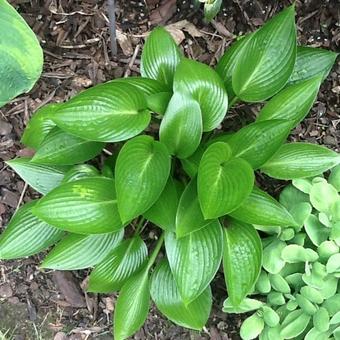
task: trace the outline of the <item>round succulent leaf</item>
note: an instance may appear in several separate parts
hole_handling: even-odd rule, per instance
[[[284,294],[290,294],[291,292],[290,286],[289,285],[285,279],[279,274],[273,274],[269,273],[269,277],[270,283],[273,289]]]
[[[328,179],[329,184],[331,184],[339,193],[340,191],[340,165],[337,166],[331,169],[331,171],[330,175]]]
[[[299,190],[306,194],[309,194],[312,187],[312,182],[310,179],[306,178],[300,178],[296,179],[293,179],[292,182],[293,186],[297,188]]]
[[[285,261],[281,258],[281,254],[282,250],[286,247],[286,242],[280,240],[276,238],[273,238],[273,239],[268,245],[264,247],[263,252],[263,268],[270,273],[276,274],[280,272],[281,270],[285,265]]]
[[[283,321],[281,325],[281,330],[280,335],[285,339],[293,339],[300,335],[305,330],[308,325],[310,321],[311,317],[310,315],[306,314],[301,310],[300,309],[298,310],[292,311]]]
[[[305,334],[304,340],[319,340],[323,339],[327,340],[329,338],[327,334],[327,333],[320,332],[314,327],[310,329],[306,335]]]
[[[268,306],[265,305],[261,307],[263,318],[264,322],[270,327],[275,327],[279,324],[280,318],[278,314],[271,308]]]
[[[313,262],[317,260],[319,256],[318,255],[314,250],[309,248],[305,248],[299,245],[295,244],[289,244],[282,250],[281,255],[282,259],[287,262],[289,263],[304,262]]]
[[[330,273],[340,272],[340,253],[338,253],[330,256],[327,262],[326,267],[327,273],[332,274]]]
[[[241,303],[237,306],[234,306],[231,301],[229,296],[224,302],[223,305],[223,312],[228,313],[235,313],[239,314],[240,313],[244,313],[256,310],[262,307],[264,303],[261,301],[253,299],[247,298],[243,299]]]
[[[300,294],[296,294],[295,298],[298,305],[304,313],[312,316],[316,313],[318,309],[317,308],[314,304],[305,297]]]
[[[249,317],[245,320],[243,322],[240,329],[240,335],[243,340],[247,340],[256,339],[263,330],[265,325],[264,322],[263,318],[261,317],[256,313]]]
[[[301,202],[303,203],[299,203],[292,207],[289,211],[290,213],[293,217],[296,223],[295,225],[295,229],[297,232],[301,230],[302,227],[311,214],[312,210],[312,206],[309,203],[305,202]]]
[[[340,249],[338,245],[333,241],[326,241],[328,240],[324,241],[318,246],[317,251],[321,262],[326,263],[331,256],[338,253]]]
[[[315,246],[320,246],[321,243],[327,240],[329,236],[330,230],[322,224],[316,216],[312,214],[310,214],[304,223],[304,227],[307,234],[310,239]]]
[[[320,291],[320,290],[310,286],[302,286],[300,290],[301,295],[303,296],[313,303],[317,304],[321,304],[324,300],[324,299]]]
[[[279,202],[286,207],[287,210],[289,211],[294,208],[297,204],[302,203],[309,203],[309,195],[306,194],[299,190],[295,187],[293,185],[289,184],[284,188],[280,194],[279,198]]]
[[[321,306],[313,316],[313,324],[316,329],[320,332],[324,332],[328,331],[330,323],[330,317],[328,312],[327,309]],[[340,323],[340,318],[339,321]]]
[[[329,298],[324,302],[322,306],[326,308],[330,316],[332,317],[337,314],[340,310],[340,293],[338,293],[333,296]]]
[[[336,189],[331,185],[327,183],[315,183],[317,184],[313,184],[310,193],[310,201],[314,208],[318,210],[320,212],[329,213],[331,210],[333,204],[338,200],[340,200],[340,197]]]
[[[331,324],[331,325],[340,323],[340,311],[339,311],[334,315],[332,315],[334,316],[330,319],[329,324]]]
[[[267,303],[274,306],[280,306],[285,305],[286,301],[285,302],[285,298],[283,294],[279,292],[271,291],[267,296]]]
[[[263,270],[261,270],[261,272],[255,286],[255,291],[256,291],[262,294],[268,294],[271,290],[271,284],[267,272]]]

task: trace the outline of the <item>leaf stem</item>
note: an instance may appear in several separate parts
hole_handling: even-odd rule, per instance
[[[239,101],[239,98],[237,96],[233,97],[233,98],[230,102],[228,106],[228,110],[236,103]]]
[[[147,265],[147,270],[151,270],[150,269],[154,263],[161,248],[164,241],[164,238],[165,232],[163,231],[157,242],[157,243],[151,255]]]
[[[135,231],[135,235],[139,234],[139,232],[140,232],[142,228],[144,223],[144,222],[147,220],[143,217],[142,216],[138,223]]]

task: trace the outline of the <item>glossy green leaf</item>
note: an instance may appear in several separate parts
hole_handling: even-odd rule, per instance
[[[280,335],[285,339],[293,339],[295,338],[303,332],[306,328],[309,322],[311,317],[303,312],[302,310],[297,310],[292,312],[284,319],[282,323]]]
[[[310,193],[310,201],[314,208],[318,210],[320,212],[328,213],[328,214],[332,212],[332,207],[340,197],[335,188],[331,185],[327,183],[323,183],[319,182],[321,183],[316,183],[312,185]]]
[[[67,171],[61,183],[65,183],[75,181],[84,178],[92,177],[96,177],[100,176],[98,169],[91,165],[87,164],[81,164],[73,166],[68,172]]]
[[[202,114],[203,128],[204,132],[213,130],[222,122],[227,112],[228,102],[228,97],[222,81],[218,74],[213,69],[206,65],[196,61],[184,58],[183,58],[177,68],[174,79],[174,92],[178,92],[183,94],[186,96],[190,96],[198,102],[200,106]]]
[[[47,268],[57,270],[77,270],[91,267],[102,261],[112,249],[116,247],[122,240],[124,232],[122,230],[117,232],[104,234],[92,235],[88,235],[70,234],[61,240],[45,258],[41,266],[43,268]]]
[[[42,221],[32,214],[32,208],[36,205],[37,201],[31,201],[23,206],[15,213],[7,226],[0,236],[0,259],[11,259],[25,257],[38,253],[59,241],[64,234],[64,232],[59,229],[49,225]]]
[[[115,171],[117,196],[119,213],[124,223],[146,212],[157,200],[160,196],[167,182],[170,171],[170,156],[165,146],[151,137],[145,135],[136,137],[125,144],[119,153],[116,164]]]
[[[206,149],[205,145],[201,145],[203,144],[201,143],[193,155],[192,155],[186,159],[181,159],[181,162],[183,169],[190,178],[192,178],[196,177],[198,170],[199,164],[201,160],[202,156]]]
[[[123,226],[118,213],[114,181],[110,179],[102,177],[90,177],[67,183],[61,185],[50,192],[37,203],[33,210],[34,214],[43,220],[61,229],[72,232],[82,234],[89,234],[106,233],[116,231],[122,228]]]
[[[235,306],[239,305],[244,298],[251,292],[257,280],[260,273],[262,262],[262,246],[261,241],[257,232],[253,226],[233,220],[228,222],[227,226],[224,230],[224,240],[223,265],[228,294],[233,305]]]
[[[332,171],[331,172],[330,175],[328,179],[329,184],[330,184],[336,188],[339,193],[340,191],[340,165],[337,166],[330,170]]]
[[[161,115],[164,115],[169,104],[170,100],[172,96],[172,92],[160,92],[147,96],[146,101],[147,99],[147,105],[150,110]]]
[[[133,86],[137,89],[141,91],[147,96],[165,92],[169,90],[168,89],[166,85],[154,79],[153,79],[142,77],[132,76],[134,77],[119,78],[112,81],[112,82],[119,83],[126,83]]]
[[[122,141],[133,137],[139,134],[146,128],[150,121],[151,116],[147,106],[144,93],[132,85],[127,83],[113,81],[103,84],[101,84],[86,90],[77,95],[70,100],[59,107],[50,117],[55,122],[57,126],[69,133],[84,139],[102,142],[113,142]]]
[[[232,76],[232,84],[236,95],[244,101],[251,102],[255,102],[262,101],[276,94],[287,82],[292,72],[295,63],[296,55],[296,31],[294,19],[295,13],[294,6],[290,6],[271,19],[261,28],[252,35],[246,43],[239,56]]]
[[[205,2],[204,7],[204,19],[208,22],[210,22],[218,13],[220,9],[222,4],[222,0],[212,0]]]
[[[180,93],[175,93],[171,99],[161,123],[159,133],[161,142],[166,145],[170,153],[177,156],[179,158],[186,158],[190,156],[195,152],[199,145],[201,140],[203,128],[201,111],[198,102],[187,95]]]
[[[164,260],[158,264],[152,275],[150,288],[151,296],[157,307],[168,319],[180,326],[197,330],[201,330],[207,322],[211,310],[212,300],[211,290],[209,286],[205,289],[199,297],[186,306],[182,300],[174,278],[171,272],[168,262]]]
[[[99,292],[106,293],[120,290],[126,281],[143,266],[146,260],[148,252],[146,245],[138,235],[130,239],[125,240],[108,254],[104,260],[100,262],[90,274],[88,291],[93,292]]]
[[[172,88],[173,79],[176,68],[182,57],[180,50],[171,36],[163,27],[157,27],[149,35],[144,46],[141,59],[141,75],[144,77],[155,79],[164,84],[170,89]]]
[[[240,335],[243,340],[247,340],[256,339],[262,331],[264,327],[264,320],[259,315],[255,313],[246,319],[242,324],[240,330]]]
[[[59,185],[62,181],[64,176],[70,168],[69,166],[59,166],[45,165],[37,164],[30,162],[31,158],[18,158],[5,162],[11,167],[12,167],[19,176],[33,188],[37,191],[42,194],[46,194]]]
[[[6,0],[0,0],[0,24],[2,35],[0,46],[0,76],[1,80],[0,85],[0,107],[8,102],[19,94],[30,91],[33,86],[40,76],[43,64],[43,52],[38,40],[31,29],[24,20]]]
[[[176,238],[174,233],[166,233],[165,239],[165,243],[168,260],[178,288],[183,301],[186,305],[198,298],[208,286],[214,277],[219,267],[221,261],[223,241],[222,230],[220,224],[216,221],[199,230],[179,239]]]
[[[223,306],[223,311],[226,313],[238,313],[236,314],[243,313],[253,311],[259,309],[264,303],[258,300],[247,298],[244,299],[239,305],[235,307],[232,303],[230,299],[230,297],[229,297],[224,301]]]
[[[198,198],[205,218],[216,218],[227,214],[238,208],[242,204],[252,191],[254,183],[254,174],[250,165],[242,159],[232,157],[232,152],[228,144],[221,142],[216,142],[208,147],[201,160],[198,171]]]
[[[283,267],[285,266],[285,261],[281,258],[281,254],[282,250],[286,247],[286,243],[285,242],[278,239],[274,238],[269,244],[264,247],[263,254],[263,268],[269,272],[270,273],[276,274],[280,272]]]
[[[261,167],[262,171],[273,178],[282,179],[292,179],[310,177],[320,174],[340,163],[340,156],[338,153],[319,145],[304,143],[291,143],[285,144]]]

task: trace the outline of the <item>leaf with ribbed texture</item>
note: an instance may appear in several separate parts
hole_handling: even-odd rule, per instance
[[[257,122],[266,120],[279,119],[290,120],[292,128],[298,124],[307,115],[315,100],[320,86],[320,78],[313,78],[287,87],[274,96],[263,108],[260,112],[257,118]]]
[[[99,263],[91,273],[89,279],[89,286],[88,291],[106,293],[120,290],[129,277],[130,277],[139,270],[146,261],[148,252],[146,245],[138,235],[130,239],[125,240],[117,247],[110,252],[104,260]]]
[[[338,54],[332,51],[320,48],[316,48],[304,46],[298,46],[296,60],[294,68],[288,82],[290,84],[297,83],[317,76],[321,76],[322,80],[326,78],[332,67],[336,59]]]
[[[228,222],[227,228],[224,228],[223,267],[227,287],[228,295],[233,305],[236,306],[240,304],[247,294],[250,294],[259,276],[262,264],[262,245],[261,240],[255,228],[249,224],[248,224],[232,220]]]
[[[200,161],[204,152],[205,152],[206,148],[205,144],[201,143],[193,155],[185,159],[181,159],[181,162],[183,169],[190,178],[194,178],[197,174]]]
[[[45,258],[41,266],[43,268],[47,268],[57,270],[77,270],[92,267],[103,260],[112,249],[116,247],[121,241],[124,234],[123,230],[113,233],[93,235],[88,235],[70,234],[61,240]]]
[[[129,77],[116,79],[111,82],[124,83],[126,83],[133,86],[137,89],[143,92],[147,96],[159,93],[168,91],[168,89],[166,85],[154,79],[147,78],[143,77],[138,77],[134,76],[136,77]]]
[[[291,143],[282,145],[280,149],[261,167],[261,171],[274,178],[287,180],[299,178],[312,177],[320,174],[340,163],[340,155],[333,151],[322,146],[308,143]]]
[[[46,194],[59,185],[63,179],[64,176],[70,168],[70,166],[59,166],[45,165],[37,164],[30,162],[31,158],[18,158],[5,162],[11,167],[12,167],[19,176],[33,188],[42,194]]]
[[[67,133],[55,126],[48,134],[42,142],[32,159],[32,163],[58,165],[71,165],[83,162],[91,159],[100,154],[105,145],[104,143],[89,141]]]
[[[146,99],[147,101],[147,105],[150,110],[158,114],[163,115],[165,114],[168,105],[172,96],[172,92],[161,92],[154,94],[149,96],[148,95]]]
[[[176,68],[182,57],[180,50],[171,36],[163,27],[158,27],[152,30],[152,31],[146,40],[142,54],[141,61],[141,76],[155,79],[164,84],[170,89],[172,88],[173,79]]]
[[[240,158],[236,158],[232,157],[232,152],[228,144],[221,142],[216,142],[208,147],[201,160],[198,171],[198,197],[203,214],[206,219],[216,218],[227,214],[239,207],[252,191],[254,183],[254,175],[253,170],[249,164],[244,160]]]
[[[207,226],[180,239],[176,239],[175,234],[168,232],[165,237],[165,247],[171,270],[175,279],[179,292],[185,305],[187,305],[199,297],[208,286],[214,277],[219,267],[221,261],[222,255],[223,237],[221,225],[218,221],[213,221]]]
[[[296,223],[293,218],[284,206],[282,205],[272,197],[270,195],[256,187],[254,187],[251,193],[242,204],[239,208],[230,213],[231,216],[237,219],[246,223],[253,224],[272,226],[294,226]]]
[[[242,128],[230,137],[227,142],[231,149],[234,157],[239,157],[244,159],[255,169],[259,168],[262,165],[276,152],[286,139],[288,137],[291,127],[291,123],[285,120],[271,120],[269,121],[252,123]]]
[[[222,0],[214,0],[206,2],[205,1],[204,8],[204,19],[208,22],[210,22],[218,13],[220,9],[222,4]]]
[[[195,152],[199,145],[201,140],[203,130],[201,110],[198,102],[189,96],[182,93],[175,93],[171,99],[161,123],[159,133],[161,142],[166,145],[170,153],[177,156],[179,158],[186,158],[190,156]]]
[[[209,286],[206,289],[199,297],[187,305],[183,303],[170,268],[166,260],[162,260],[157,266],[152,274],[150,288],[151,296],[157,307],[168,319],[180,326],[197,330],[201,330],[207,322],[211,310],[212,300],[211,290]]]
[[[59,241],[64,234],[62,230],[49,225],[42,221],[32,214],[32,209],[38,201],[32,201],[27,203],[16,212],[3,232],[0,237],[0,259],[11,259],[25,257],[38,253]]]
[[[228,102],[228,97],[221,78],[219,76],[212,68],[202,63],[185,58],[183,58],[177,68],[175,73],[174,82],[174,92],[178,92],[191,97],[199,103],[202,112],[203,130],[204,132],[213,130],[222,122],[227,112]]]
[[[120,151],[116,162],[115,173],[119,213],[124,223],[142,214],[150,208],[157,200],[161,194],[167,182],[170,171],[170,156],[165,146],[151,137],[146,135],[136,137],[125,144]]]
[[[296,31],[294,19],[295,13],[294,6],[290,6],[275,16],[249,38],[237,59],[232,79],[232,84],[234,91],[239,98],[247,102],[255,102],[262,101],[276,94],[287,82],[293,70],[296,57]]]
[[[96,177],[100,176],[100,171],[99,173],[98,169],[91,165],[87,164],[81,164],[73,166],[68,172],[67,171],[61,183],[65,183],[75,181],[84,178],[92,177]]]
[[[133,334],[142,326],[146,319],[149,310],[150,302],[149,281],[148,270],[145,269],[129,278],[129,279],[124,285],[121,290],[115,306],[113,326],[114,328],[114,340],[121,340],[125,339]]]
[[[89,177],[63,184],[49,192],[46,196],[42,198],[34,208],[33,213],[43,220],[66,231],[82,234],[96,234],[113,232],[122,228],[123,226],[118,213],[115,186],[113,179],[101,177]]]
[[[147,106],[144,93],[134,86],[127,83],[111,81],[86,90],[77,95],[70,100],[59,107],[50,117],[55,122],[57,126],[69,133],[88,140],[103,142],[116,142],[125,140],[133,137],[139,134],[146,128],[150,121],[151,116]]]

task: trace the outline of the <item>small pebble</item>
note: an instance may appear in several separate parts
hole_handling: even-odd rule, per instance
[[[0,121],[0,135],[4,136],[10,134],[12,130],[12,125],[5,121],[1,120]]]
[[[6,283],[0,286],[0,297],[3,298],[8,298],[12,297],[13,293],[12,289],[9,283]]]

